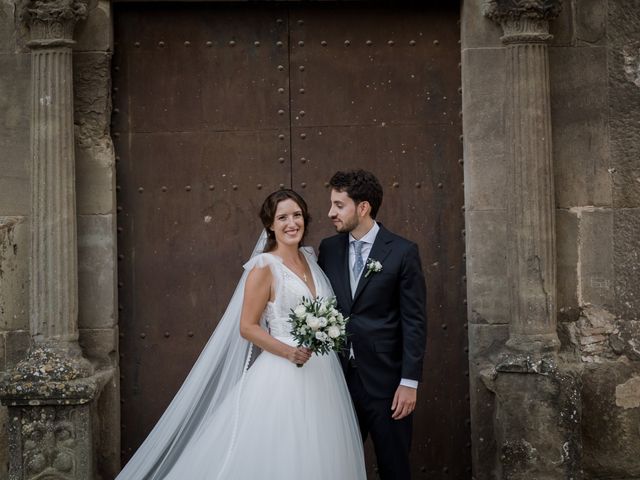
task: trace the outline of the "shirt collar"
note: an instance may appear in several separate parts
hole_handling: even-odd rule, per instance
[[[380,227],[375,220],[372,227],[360,240],[365,243],[373,244],[380,229]],[[357,240],[349,233],[349,243],[351,244]]]

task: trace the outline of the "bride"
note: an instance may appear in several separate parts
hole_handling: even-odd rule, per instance
[[[257,479],[282,480],[305,479],[357,480],[366,478],[362,442],[355,414],[336,353],[320,356],[297,346],[290,333],[289,312],[305,297],[328,297],[334,295],[329,282],[317,264],[312,250],[301,246],[309,220],[306,202],[293,190],[280,190],[268,196],[262,206],[260,216],[266,232],[258,243],[223,317],[182,386],[157,424],[116,480],[174,480]]]

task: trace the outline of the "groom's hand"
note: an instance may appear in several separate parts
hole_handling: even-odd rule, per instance
[[[391,417],[395,420],[399,420],[411,414],[415,410],[417,395],[417,389],[401,385],[397,389],[394,396],[391,409],[393,413]]]

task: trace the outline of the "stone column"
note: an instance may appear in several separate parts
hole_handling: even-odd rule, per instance
[[[0,398],[9,408],[10,480],[52,478],[86,480],[94,477],[92,429],[90,406],[104,380],[94,374],[91,364],[84,358],[78,345],[77,245],[76,230],[72,55],[74,24],[86,15],[86,0],[24,0],[21,5],[21,17],[29,28],[32,65],[31,184],[31,216],[30,327],[33,344],[26,357],[10,372],[0,385]]]
[[[502,41],[506,48],[506,141],[509,173],[508,230],[509,242],[508,259],[511,313],[509,346],[522,351],[555,350],[559,344],[556,330],[556,269],[554,180],[552,159],[549,72],[547,42],[551,37],[548,22],[559,14],[560,0],[495,0],[487,3],[486,15],[501,24],[504,34]]]
[[[511,311],[509,338],[507,347],[493,366],[480,374],[484,384],[494,395],[494,435],[498,452],[493,471],[495,478],[514,480],[541,480],[580,479],[580,400],[579,375],[556,355],[559,344],[556,328],[556,273],[554,181],[551,142],[551,123],[548,55],[546,42],[550,39],[548,22],[560,13],[560,0],[493,0],[486,3],[485,15],[502,25],[506,73],[505,98],[505,140],[508,167],[508,268]]]
[[[26,8],[32,38],[28,44],[31,49],[32,81],[32,141],[31,186],[32,249],[30,273],[30,323],[32,336],[37,343],[55,341],[63,345],[75,345],[78,339],[77,316],[77,253],[76,230],[72,63],[72,36],[75,20],[86,10],[83,3],[66,6],[49,3],[46,7]]]

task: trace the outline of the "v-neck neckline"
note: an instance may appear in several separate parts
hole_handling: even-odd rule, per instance
[[[309,285],[294,271],[290,268],[284,263],[284,259],[278,255],[271,253],[270,254],[278,258],[280,261],[283,267],[287,269],[307,290],[311,295],[313,299],[317,298],[317,286],[315,276],[312,268],[306,256],[303,251],[302,255],[311,275],[311,280],[313,284],[313,292]]]

